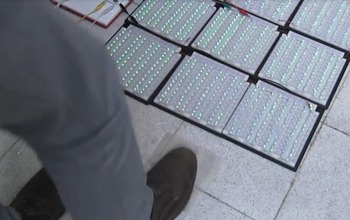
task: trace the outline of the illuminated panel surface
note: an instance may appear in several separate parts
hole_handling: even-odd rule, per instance
[[[155,100],[155,102],[165,107],[212,129],[221,132],[232,114],[249,85],[246,81],[248,76],[205,57],[195,53],[190,57],[186,57],[174,73]]]
[[[132,26],[127,29],[123,28],[108,42],[106,46],[118,69],[122,83],[126,90],[147,101],[210,130],[221,137],[242,143],[241,145],[269,158],[273,158],[290,168],[296,168],[320,116],[328,106],[332,93],[343,71],[346,61],[343,57],[344,53],[311,39],[310,35],[350,50],[347,24],[349,19],[350,10],[348,6],[350,2],[328,1],[305,0],[300,10],[290,25],[295,29],[305,32],[306,36],[297,34],[292,30],[287,34],[282,34],[276,31],[277,25],[251,15],[247,17],[242,15],[238,11],[219,8],[207,25],[203,27],[215,11],[211,1],[161,0],[145,0],[133,14],[147,32]],[[297,4],[298,0],[286,0],[282,2],[275,0],[238,0],[233,2],[246,10],[278,24],[285,23]],[[195,51],[199,52],[184,58],[180,64],[180,48],[155,36],[155,33],[185,46],[189,54]],[[279,35],[281,37],[261,70],[257,70]],[[248,74],[260,73],[251,80],[258,80],[257,84],[247,83]],[[214,60],[220,60],[243,71],[238,71]],[[189,44],[201,29],[203,29],[194,42]],[[309,103],[307,99],[318,104]],[[160,85],[164,86],[159,92]]]
[[[311,0],[305,0],[291,24],[291,28],[292,27],[310,35],[340,47],[349,51],[350,47],[350,1],[338,0],[327,1]]]
[[[133,15],[138,22],[143,26],[176,42],[183,44],[188,45],[195,36],[209,19],[211,15],[215,12],[215,8],[208,3],[196,0],[189,1],[179,0],[149,0],[143,2]]]
[[[240,68],[252,74],[254,74],[260,64],[275,41],[279,34],[276,30],[277,26],[252,16],[248,17],[240,14],[235,10],[223,9],[219,9],[219,11],[210,22],[195,41],[193,47],[208,53],[217,58],[225,62]]]
[[[151,95],[170,71],[181,57],[180,53],[174,52],[179,48],[162,40],[142,30],[130,26],[128,29],[123,28],[107,43],[106,47],[115,63],[119,74],[120,74],[121,82],[125,89],[126,90],[136,95],[145,100],[148,100]]]
[[[251,85],[223,132],[226,136],[230,137],[250,147],[276,159],[284,163],[294,167],[317,119],[319,114],[313,110],[315,107],[304,100],[265,83],[261,82],[256,85]]]
[[[341,58],[345,55],[341,52],[291,32],[287,35],[289,36],[283,35],[259,75],[260,77],[272,80],[305,97],[315,101],[325,106],[343,68],[346,60]]]
[[[299,0],[282,0],[284,1],[278,0],[234,0],[233,3],[242,8],[246,10],[262,17],[266,19],[279,24],[284,25],[291,15],[295,9],[299,2]]]

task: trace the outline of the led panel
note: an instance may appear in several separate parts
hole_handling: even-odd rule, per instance
[[[143,2],[139,8],[135,11],[133,15],[138,22],[143,26],[174,41],[187,46],[208,20],[215,11],[215,8],[207,2],[196,0],[189,1],[179,0],[148,0]]]
[[[314,110],[315,106],[302,99],[292,95],[273,86],[259,81],[258,84],[250,86],[243,99],[224,130],[224,135],[234,139],[250,147],[293,167],[294,167],[304,147],[312,129],[318,117],[319,113]]]
[[[345,55],[341,52],[299,35],[291,32],[287,35],[289,36],[283,35],[261,71],[258,75],[262,78],[266,78],[274,81],[303,96],[321,104],[325,106],[341,72],[346,60],[342,58]]]
[[[252,16],[247,17],[240,14],[237,11],[224,8],[219,10],[210,22],[195,41],[192,46],[209,54],[229,64],[231,64],[244,70],[252,74],[253,75],[278,36],[277,26],[265,21]]]
[[[315,37],[347,50],[350,50],[350,1],[338,0],[327,1],[311,0],[305,0],[302,5],[292,22],[291,27]]]
[[[299,0],[282,0],[284,1],[278,0],[234,0],[233,3],[238,6],[248,11],[264,18],[271,21],[279,24],[284,25],[291,15],[295,9],[299,2]]]
[[[249,85],[246,81],[248,76],[205,57],[195,53],[190,57],[186,57],[174,73],[155,100],[155,102],[186,117],[191,119],[216,131],[221,132],[229,119]]]
[[[121,74],[121,82],[125,89],[126,90],[134,94],[147,101],[151,95],[182,56],[177,51],[181,49],[156,37],[140,29],[131,26],[127,29],[123,28],[105,45],[115,63],[119,74]]]

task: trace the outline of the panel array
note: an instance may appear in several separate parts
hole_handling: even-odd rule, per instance
[[[220,7],[216,8],[211,0],[145,0],[133,14],[142,29],[130,25],[127,29],[122,27],[106,46],[121,76],[121,82],[127,91],[161,108],[204,127],[218,135],[259,153],[286,167],[296,169],[316,128],[324,111],[328,106],[345,68],[348,63],[344,57],[344,51],[335,49],[323,40],[346,50],[350,49],[350,1],[282,0],[235,0],[230,2],[252,13],[246,16],[233,8]],[[278,25],[285,25],[288,20],[288,25],[278,30]],[[293,13],[296,13],[292,23],[289,23]],[[301,5],[299,12],[294,11]]]
[[[165,107],[212,129],[221,132],[232,114],[249,85],[246,81],[248,76],[205,57],[195,53],[190,57],[186,57],[169,80],[155,100],[155,102]]]
[[[288,36],[283,35],[258,76],[272,80],[303,96],[321,104],[325,106],[328,100],[345,64],[344,53],[326,46],[309,39],[293,33],[289,33]]]
[[[350,49],[350,1],[339,0],[325,1],[309,0],[305,0],[303,3],[296,16],[293,20],[291,26],[296,29],[315,37],[340,47],[346,50]]]
[[[277,26],[257,18],[244,16],[240,14],[235,10],[225,8],[219,10],[210,22],[195,41],[193,47],[208,53],[219,59],[242,69],[252,74],[253,75],[278,36]]]
[[[179,48],[156,37],[142,30],[130,26],[128,29],[123,28],[108,42],[106,46],[112,58],[115,62],[117,69],[121,76],[121,82],[125,89],[126,90],[134,94],[147,101],[151,95],[156,89],[166,76],[179,60],[182,56],[177,52]]]
[[[180,0],[150,0],[144,2],[134,13],[133,15],[138,22],[143,26],[174,41],[184,45],[188,45],[214,13],[216,9],[211,4],[197,0],[188,1]]]
[[[278,24],[284,25],[291,15],[295,9],[299,2],[299,0],[282,0],[284,1],[276,0],[235,0],[231,2],[233,2],[238,6],[246,10],[264,18]]]
[[[302,151],[318,117],[319,113],[315,111],[315,106],[302,99],[292,95],[266,83],[260,82],[256,85],[251,85],[237,109],[230,120],[223,133],[228,136],[250,147],[289,165],[294,167]]]

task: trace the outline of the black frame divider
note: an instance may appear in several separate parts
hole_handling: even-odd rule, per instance
[[[296,172],[298,169],[304,157],[325,112],[329,107],[343,78],[350,63],[350,52],[344,49],[314,37],[290,27],[290,24],[305,0],[300,0],[298,4],[289,18],[283,26],[253,13],[248,12],[249,14],[271,23],[277,26],[280,33],[257,69],[254,74],[250,73],[225,62],[203,51],[192,47],[193,43],[207,26],[222,5],[215,3],[216,10],[215,11],[187,46],[171,40],[139,24],[132,21],[128,15],[124,23],[107,42],[106,45],[119,32],[121,28],[127,28],[131,25],[150,33],[167,42],[175,45],[181,48],[181,57],[152,94],[147,101],[128,91],[124,90],[126,95],[127,95],[146,105],[151,105],[202,129],[216,136],[224,139],[241,147],[254,153],[287,169]],[[203,125],[163,106],[154,101],[157,96],[182,62],[186,56],[190,56],[195,52],[205,56],[219,63],[248,75],[249,86],[256,83],[260,80],[303,99],[316,105],[316,109],[315,111],[319,113],[318,117],[313,127],[294,167],[293,167],[278,160],[251,147],[210,128]],[[272,83],[271,80],[264,79],[259,77],[260,72],[283,35],[283,34],[287,34],[291,31],[294,32],[305,37],[342,52],[344,52],[344,58],[346,61],[339,76],[328,100],[326,105],[322,105],[303,96],[287,89],[287,88],[277,83]],[[142,5],[143,1],[134,11],[131,15]],[[236,110],[236,108],[232,113],[231,118]],[[248,89],[243,93],[246,94]],[[239,103],[242,101],[242,98]]]

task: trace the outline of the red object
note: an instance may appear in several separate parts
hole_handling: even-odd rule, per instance
[[[249,18],[249,13],[243,9],[237,6],[230,2],[226,2],[226,3],[235,8],[239,11],[238,12],[244,16],[248,16]]]
[[[239,13],[245,16],[249,16],[248,12],[240,8],[238,8],[236,9],[240,12]]]

